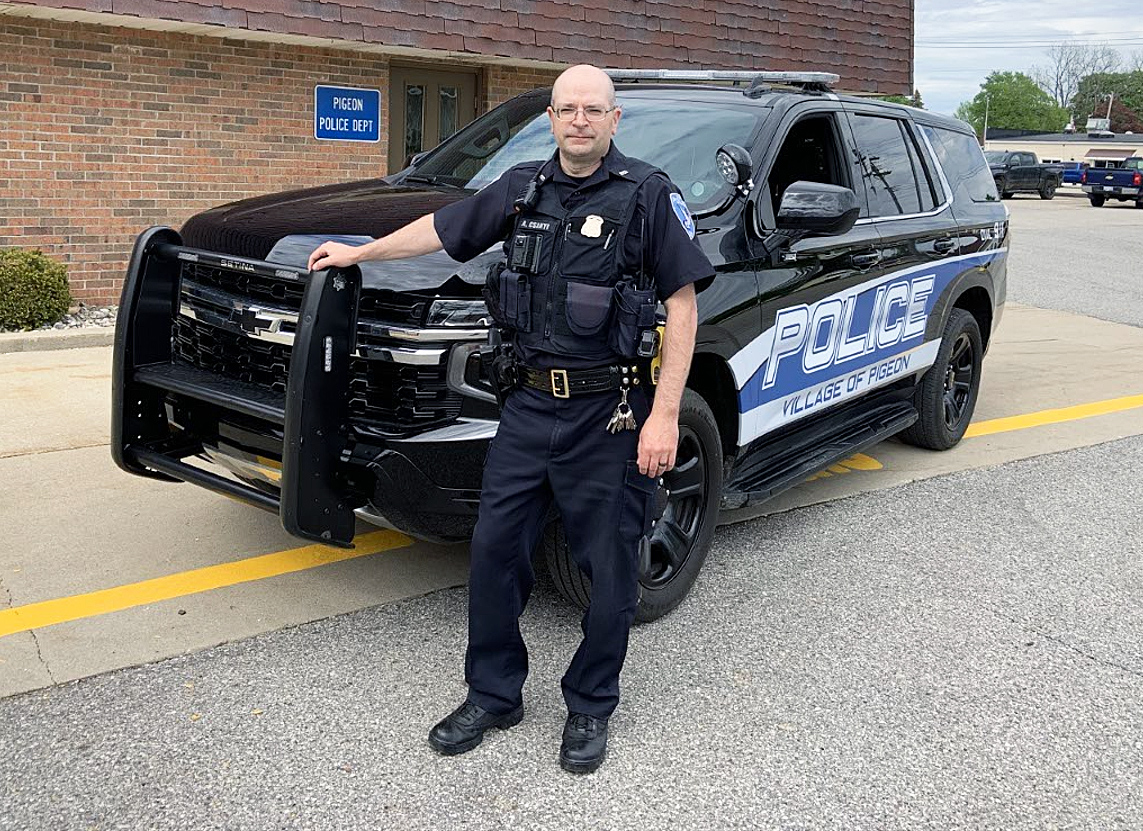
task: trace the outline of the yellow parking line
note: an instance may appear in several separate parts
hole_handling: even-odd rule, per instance
[[[338,549],[316,544],[183,572],[83,594],[29,604],[0,611],[0,637],[65,622],[90,617],[242,583],[309,569],[409,545],[413,540],[398,532],[385,530],[369,533],[356,538],[354,549]]]
[[[1087,418],[1143,407],[1143,395],[1135,395],[1008,417],[988,420],[971,424],[965,433],[965,438],[976,437]]]

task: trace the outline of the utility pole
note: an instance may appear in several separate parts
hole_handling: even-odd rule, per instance
[[[989,116],[990,98],[989,94],[985,92],[986,100],[986,108],[982,138],[983,142],[983,149],[987,151],[987,132]]]

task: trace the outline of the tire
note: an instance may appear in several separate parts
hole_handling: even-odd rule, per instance
[[[1143,209],[1143,199],[1139,199],[1141,200],[1135,202],[1135,208]]]
[[[1057,186],[1055,182],[1048,182],[1044,183],[1038,192],[1041,199],[1044,200],[1050,200],[1054,198]]]
[[[1105,202],[1105,197],[1101,195],[1099,196],[1093,195],[1089,197],[1091,205],[1098,208],[1103,206]]]
[[[966,310],[953,308],[944,328],[936,360],[922,380],[914,395],[914,402],[919,415],[918,421],[898,435],[903,442],[933,450],[948,450],[960,441],[971,420],[979,392],[983,351],[980,330],[975,318]]]
[[[1002,199],[1011,199],[1015,193],[1011,191],[1004,191],[1000,193]]]
[[[680,439],[676,467],[663,477],[667,492],[666,505],[651,534],[650,563],[641,563],[639,600],[636,615],[636,623],[650,622],[665,615],[681,603],[694,583],[706,557],[717,522],[723,482],[723,466],[721,442],[715,418],[705,400],[694,391],[684,390],[679,417]],[[555,521],[545,530],[541,543],[548,571],[558,592],[578,608],[586,608],[590,598],[590,581],[577,566],[568,548],[561,521]]]

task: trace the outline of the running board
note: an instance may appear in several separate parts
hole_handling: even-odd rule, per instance
[[[743,508],[763,502],[804,481],[814,474],[896,434],[913,424],[919,416],[911,402],[903,401],[884,405],[873,410],[859,421],[844,422],[834,431],[809,433],[797,441],[776,447],[772,444],[763,444],[748,452],[737,462],[723,493],[721,508],[727,510]]]

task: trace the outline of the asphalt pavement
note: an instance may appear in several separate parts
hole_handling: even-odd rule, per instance
[[[463,698],[464,589],[452,589],[0,701],[0,829],[534,829],[538,828],[1133,829],[1143,824],[1143,512],[1143,438],[1132,439],[928,480],[720,529],[706,568],[688,600],[672,616],[634,631],[608,762],[597,775],[576,778],[560,770],[556,758],[563,713],[557,680],[578,639],[577,616],[547,588],[539,589],[523,621],[532,656],[524,722],[462,757],[440,758],[424,742],[428,727]]]
[[[1115,322],[1143,327],[1143,211],[1130,202],[1109,201],[1102,208],[1093,208],[1078,186],[1061,187],[1053,201],[1046,203],[1033,194],[1018,194],[1006,202],[1013,215],[1008,272],[1010,299],[1041,308],[1067,311]]]

